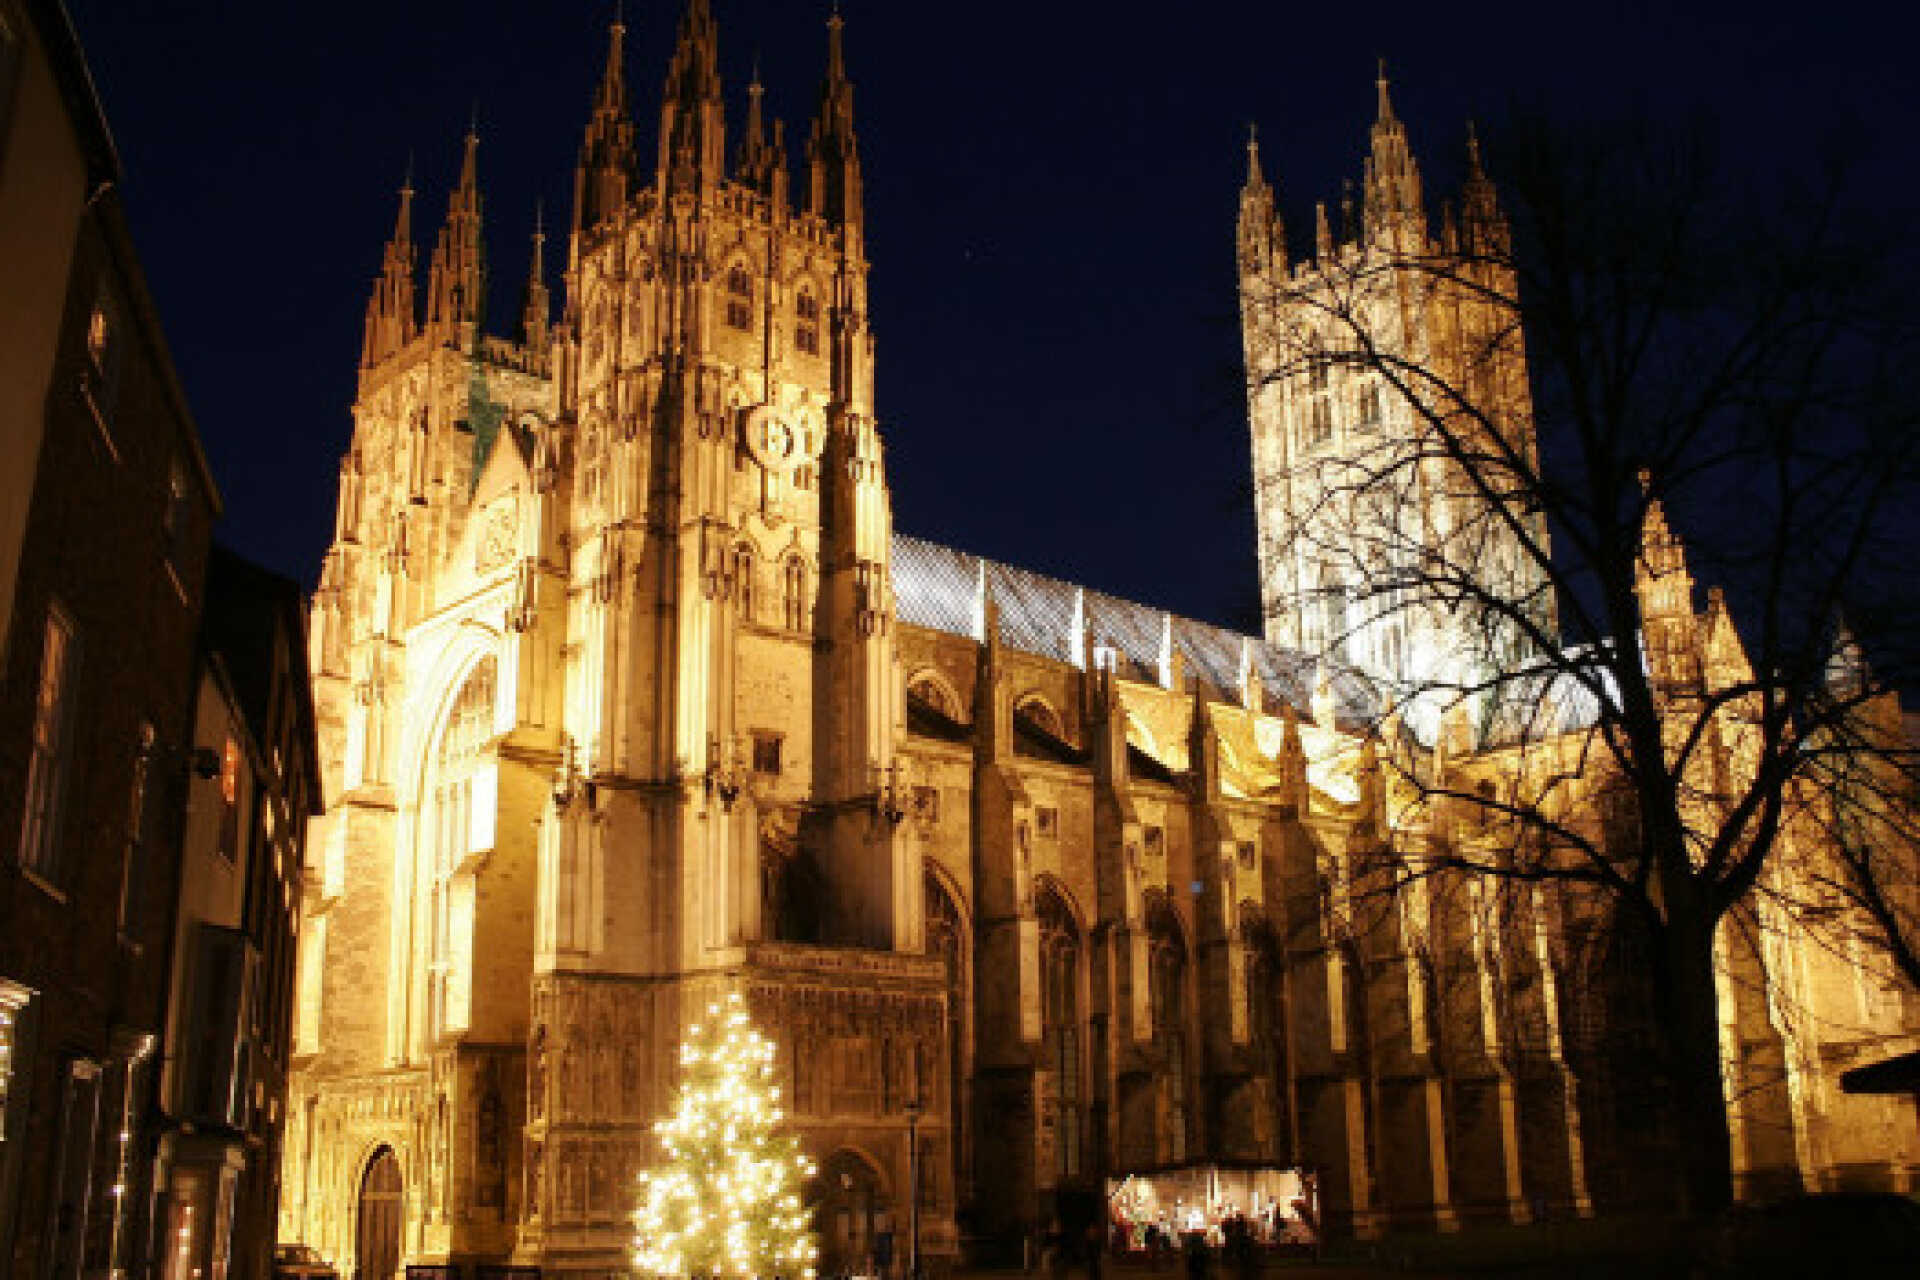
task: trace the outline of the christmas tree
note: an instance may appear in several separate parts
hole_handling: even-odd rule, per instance
[[[682,1077],[674,1113],[656,1125],[665,1161],[640,1175],[640,1203],[636,1213],[635,1265],[641,1272],[667,1276],[812,1278],[816,1250],[799,1186],[814,1171],[794,1135],[782,1131],[778,1087],[773,1084],[775,1046],[752,1027],[740,996],[733,994],[722,1004],[710,1005],[703,1020],[690,1028],[680,1054]]]

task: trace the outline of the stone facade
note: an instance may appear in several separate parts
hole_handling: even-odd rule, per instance
[[[1333,1225],[1354,1232],[1592,1210],[1580,1044],[1564,1025],[1590,956],[1568,942],[1565,903],[1542,896],[1475,904],[1469,886],[1363,918],[1352,867],[1396,819],[1364,682],[1326,674],[1292,636],[1242,637],[895,533],[874,404],[859,163],[838,17],[798,192],[752,85],[744,139],[728,165],[713,19],[699,0],[687,5],[660,108],[657,160],[643,186],[617,27],[580,156],[561,319],[550,324],[539,245],[515,339],[483,334],[477,139],[471,136],[429,273],[425,324],[414,301],[410,189],[369,308],[355,423],[310,643],[329,813],[313,833],[281,1231],[368,1275],[408,1262],[503,1260],[604,1275],[625,1269],[634,1178],[670,1096],[680,1032],[719,990],[739,989],[780,1048],[792,1118],[816,1159],[827,1266],[852,1266],[917,1194],[923,1255],[943,1264],[969,1239],[1003,1242],[1086,1199],[1106,1173],[1214,1158],[1315,1164]]]

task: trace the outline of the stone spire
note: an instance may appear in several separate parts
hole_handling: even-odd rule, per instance
[[[1283,227],[1275,209],[1274,192],[1265,179],[1259,152],[1257,125],[1250,124],[1247,146],[1248,160],[1248,175],[1242,191],[1239,221],[1239,239],[1243,272],[1265,271],[1270,268],[1285,269],[1285,248]]]
[[[862,183],[853,118],[853,87],[846,73],[843,38],[844,21],[836,6],[828,22],[828,63],[817,112],[807,146],[809,181],[808,210],[851,227],[862,222]]]
[[[428,300],[428,327],[437,332],[442,340],[452,337],[459,326],[482,323],[486,280],[482,236],[482,203],[477,184],[477,150],[479,141],[476,121],[466,134],[462,167],[458,184],[450,196],[447,219],[440,232],[431,259]]]
[[[418,332],[418,324],[414,290],[414,270],[415,252],[411,237],[412,174],[410,162],[407,174],[399,191],[399,204],[393,233],[385,247],[381,274],[376,280],[367,313],[363,343],[362,368],[371,368],[404,347]]]
[[[658,164],[660,189],[664,194],[690,190],[707,191],[718,187],[724,176],[724,110],[717,64],[717,29],[707,0],[689,0],[680,22],[678,42],[671,61],[663,95]]]
[[[574,187],[573,234],[589,231],[619,210],[626,202],[636,161],[634,135],[624,76],[624,23],[618,15],[611,25],[607,62],[581,146]]]
[[[1477,132],[1470,120],[1467,133],[1467,174],[1461,194],[1461,249],[1469,254],[1504,257],[1510,245],[1509,229],[1504,214],[1499,207],[1496,190],[1484,170]]]
[[[536,351],[544,351],[547,346],[551,312],[550,295],[545,281],[544,254],[545,233],[542,207],[537,204],[530,265],[522,306],[519,338],[524,345]]]
[[[1697,621],[1693,606],[1694,581],[1688,567],[1684,547],[1668,522],[1661,499],[1653,492],[1651,475],[1643,470],[1638,478],[1646,496],[1635,587],[1648,666],[1657,684],[1668,687],[1691,683],[1698,676]]]
[[[1371,149],[1365,165],[1364,203],[1365,238],[1400,251],[1415,251],[1425,242],[1425,218],[1420,176],[1409,147],[1405,127],[1394,114],[1384,62],[1382,58],[1376,78],[1377,116],[1371,132]]]
[[[748,90],[748,110],[745,134],[734,169],[739,180],[764,194],[784,200],[786,184],[786,164],[783,129],[778,121],[774,122],[772,144],[768,143],[764,118],[764,92],[757,63]]]

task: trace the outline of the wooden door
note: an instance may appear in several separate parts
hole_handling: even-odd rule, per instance
[[[402,1213],[402,1183],[397,1161],[390,1148],[382,1148],[370,1163],[363,1179],[359,1198],[357,1228],[357,1280],[392,1280],[398,1270]]]
[[[886,1206],[880,1192],[877,1174],[864,1160],[850,1152],[838,1152],[826,1164],[812,1193],[817,1206],[816,1223],[821,1253],[819,1272],[823,1277],[870,1274],[877,1233],[887,1224]]]

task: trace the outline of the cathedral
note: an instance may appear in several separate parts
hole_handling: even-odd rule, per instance
[[[334,533],[312,607],[310,646],[328,812],[310,839],[279,1238],[310,1242],[344,1271],[384,1280],[404,1264],[519,1264],[558,1274],[626,1274],[636,1173],[654,1159],[683,1031],[717,997],[736,991],[777,1044],[787,1111],[812,1157],[824,1269],[849,1272],[913,1222],[923,1265],[939,1270],[1100,1198],[1109,1176],[1202,1163],[1312,1168],[1327,1229],[1353,1234],[1590,1213],[1619,1192],[1599,1173],[1634,1157],[1630,1078],[1610,1074],[1586,1028],[1593,962],[1542,902],[1490,924],[1464,917],[1422,942],[1395,924],[1349,928],[1342,867],[1395,819],[1372,734],[1379,704],[1368,676],[1444,647],[1401,625],[1328,618],[1301,603],[1326,586],[1286,486],[1262,490],[1261,563],[1272,634],[1248,637],[896,532],[875,403],[860,158],[841,18],[829,21],[820,102],[796,167],[755,83],[732,146],[707,0],[688,0],[659,101],[657,151],[641,155],[617,22],[579,153],[557,319],[537,236],[520,312],[490,333],[477,141],[472,134],[416,297],[413,191],[405,188],[369,306]],[[1840,1097],[1821,1047],[1786,1042],[1763,1008],[1738,1011],[1730,1073],[1761,1059],[1787,1068],[1737,1096],[1740,1170],[1821,1182],[1833,1169],[1874,1166],[1902,1186],[1916,1157],[1910,1104]],[[1299,389],[1254,383],[1254,466],[1272,468],[1302,430],[1341,439],[1355,416],[1389,432],[1391,407],[1335,373]],[[1382,82],[1366,202],[1398,235],[1421,235],[1419,174]],[[1241,201],[1243,298],[1288,264],[1256,153]],[[1797,972],[1854,1027],[1899,1028],[1898,999],[1806,961]],[[1261,368],[1267,320],[1247,302],[1248,367]],[[1505,373],[1524,397],[1523,355]]]

